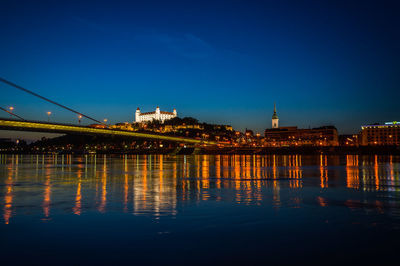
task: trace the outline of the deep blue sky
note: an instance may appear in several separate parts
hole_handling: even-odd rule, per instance
[[[180,116],[193,116],[202,121],[232,125],[238,129],[250,128],[260,132],[271,125],[272,105],[276,101],[281,125],[296,125],[303,127],[335,124],[341,133],[357,132],[362,124],[381,121],[400,120],[399,102],[400,96],[400,8],[396,1],[212,1],[159,1],[36,1],[0,0],[0,76],[100,119],[107,118],[112,122],[133,121],[135,108],[140,106],[143,111],[151,111],[158,105],[164,110],[177,109]],[[29,119],[46,119],[46,111],[53,111],[55,121],[75,122],[77,117],[0,83],[0,107],[14,105],[16,113]]]

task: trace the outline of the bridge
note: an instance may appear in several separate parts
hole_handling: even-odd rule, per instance
[[[121,136],[128,137],[141,138],[153,140],[161,140],[184,143],[193,144],[218,145],[218,143],[214,142],[195,139],[188,138],[163,135],[152,134],[132,131],[127,131],[114,129],[104,128],[95,128],[87,126],[82,126],[66,124],[56,123],[52,123],[36,121],[20,121],[12,119],[0,119],[0,130],[28,131],[37,132],[71,134],[94,135],[100,135]]]
[[[160,140],[190,144],[211,145],[218,145],[218,143],[216,142],[196,139],[164,135],[140,132],[107,128],[109,127],[106,124],[89,116],[58,103],[13,83],[0,77],[0,81],[15,88],[26,92],[32,95],[79,115],[79,117],[85,117],[99,124],[103,124],[103,128],[99,128],[87,126],[59,123],[53,123],[41,121],[32,121],[26,120],[20,116],[5,108],[0,107],[0,109],[17,118],[18,119],[10,119],[0,118],[0,130],[24,131],[52,133],[71,134],[94,135],[99,135],[118,136],[138,138],[152,140]]]

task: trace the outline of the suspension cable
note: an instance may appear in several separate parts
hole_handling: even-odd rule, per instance
[[[11,115],[12,115],[24,121],[26,120],[20,116],[15,114],[12,112],[7,110],[7,109],[0,107],[0,110],[2,110],[10,114]]]
[[[60,107],[77,114],[83,117],[85,117],[91,120],[101,124],[106,125],[106,124],[95,119],[91,117],[79,112],[72,109],[66,106],[53,101],[49,99],[34,92],[22,87],[7,80],[0,77],[0,81],[6,84],[18,89],[35,96]]]

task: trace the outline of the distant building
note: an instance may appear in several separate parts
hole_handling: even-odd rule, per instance
[[[272,128],[279,128],[279,119],[277,115],[276,109],[276,105],[274,102],[274,112],[272,116]]]
[[[338,146],[339,142],[337,129],[333,126],[328,126],[310,129],[298,129],[296,125],[291,127],[284,127],[269,129],[265,129],[265,142],[267,146],[283,147],[288,146]]]
[[[361,132],[361,145],[367,146],[368,145],[400,145],[400,122],[393,121],[395,122],[388,122],[381,124],[365,125],[361,127],[362,131]]]
[[[173,119],[171,118],[177,117],[177,113],[176,109],[173,109],[173,112],[160,111],[160,108],[157,106],[156,110],[152,112],[141,113],[140,109],[138,107],[135,114],[135,122],[139,122],[137,123],[150,121],[157,120],[162,122],[162,123],[166,120]]]
[[[181,124],[183,125],[163,125],[163,127],[161,129],[162,132],[172,132],[184,129],[189,129],[204,130],[204,126],[199,124],[191,125]]]
[[[311,146],[339,146],[338,133],[337,129],[333,126],[328,126],[310,129],[298,129],[297,126],[285,127],[279,127],[279,119],[276,110],[276,104],[274,104],[274,111],[272,117],[272,129],[265,129],[265,144],[268,146],[282,147],[287,146],[302,146],[306,145]]]
[[[352,134],[350,135],[339,135],[339,145],[342,146],[359,146],[360,144],[360,134]]]
[[[246,136],[249,137],[254,136],[254,132],[251,130],[246,128],[245,133]]]
[[[132,131],[135,129],[131,126],[133,125],[132,123],[124,122],[122,123],[117,123],[114,125],[110,126],[110,128],[114,129],[118,129]]]
[[[220,130],[233,131],[233,127],[229,125],[213,125],[213,130]]]

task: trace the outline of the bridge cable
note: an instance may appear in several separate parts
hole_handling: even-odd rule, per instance
[[[7,110],[7,109],[0,107],[0,110],[2,110],[10,114],[11,115],[12,115],[24,121],[26,120],[20,116],[15,114],[12,112]]]
[[[106,124],[95,119],[91,117],[79,112],[72,109],[68,107],[53,101],[34,92],[20,86],[11,82],[0,77],[0,81],[6,84],[23,91],[42,99],[53,104],[77,114],[87,118],[91,120],[101,124],[106,125]]]

